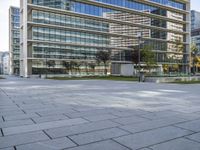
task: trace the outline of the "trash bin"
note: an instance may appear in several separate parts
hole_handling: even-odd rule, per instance
[[[144,82],[145,80],[144,72],[140,72],[139,82],[140,80],[140,82]]]

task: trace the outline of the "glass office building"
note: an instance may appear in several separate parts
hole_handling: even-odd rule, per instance
[[[122,64],[132,64],[130,53],[138,47],[151,46],[156,55],[156,60],[163,73],[170,70],[163,69],[176,65],[179,71],[188,73],[189,68],[190,25],[190,0],[150,0],[146,1],[136,0],[21,0],[21,64],[21,76],[27,77],[34,74],[38,74],[47,67],[47,61],[52,60],[55,62],[55,66],[53,67],[54,73],[64,73],[63,61],[70,62],[70,61],[83,62],[95,62],[96,52],[102,50],[111,50],[112,54],[112,60],[110,72],[114,74],[120,74],[120,69]],[[142,37],[141,42],[138,42],[137,32],[142,32]]]
[[[18,75],[19,74],[20,58],[20,28],[19,30],[20,24],[20,13],[19,11],[20,9],[16,7],[10,7],[9,10],[9,52],[10,64],[10,69],[9,73]]]
[[[193,10],[191,10],[191,30],[194,30],[200,28],[200,12]]]

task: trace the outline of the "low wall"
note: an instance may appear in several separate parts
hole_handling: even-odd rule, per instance
[[[70,77],[68,78],[73,77],[84,77],[89,76],[87,77],[94,76],[106,76],[104,74],[100,75],[101,74],[87,74],[89,75],[85,74],[80,75],[78,74],[71,74],[73,75],[65,74],[46,74],[48,75],[42,74],[41,77],[38,75],[32,75],[31,78],[44,78],[48,77],[46,78],[60,77]],[[108,75],[110,75],[109,72]]]
[[[145,77],[145,82],[151,82],[160,83],[164,83],[167,82],[165,83],[169,82],[182,81],[195,81],[200,80],[200,76],[193,76],[191,77]]]

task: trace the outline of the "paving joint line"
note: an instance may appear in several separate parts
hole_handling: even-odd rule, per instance
[[[0,128],[0,130],[3,137],[4,135],[2,128]]]
[[[17,150],[16,146],[12,147],[15,149],[13,150]]]
[[[127,146],[120,143],[112,138],[111,140],[126,148],[130,150],[133,150]]]
[[[40,117],[44,117],[38,113],[39,112],[33,112]],[[50,116],[52,115],[47,115]]]
[[[47,134],[45,130],[42,130],[43,133],[50,138],[51,141],[53,138],[51,138],[51,136]]]
[[[133,133],[124,129],[119,127],[120,126],[115,127],[126,132],[130,134],[134,134]]]
[[[36,120],[35,122],[33,118],[30,118],[30,120],[32,120],[34,124],[37,124]]]
[[[193,132],[193,134],[196,133],[198,132],[188,129],[184,128],[185,127],[180,127],[175,125],[171,125],[171,126],[185,130]]]
[[[188,138],[190,137],[185,136],[184,138],[191,141],[198,143],[200,143],[200,141],[199,141],[192,139]]]
[[[171,139],[161,142],[150,145],[148,145],[144,147],[142,147],[138,149],[135,150],[137,150],[148,147],[152,147],[153,146],[165,143],[175,140],[183,138],[184,138],[186,137],[183,137],[188,135],[184,135],[184,136],[182,136]]]
[[[77,145],[75,146],[81,146],[72,139],[68,136],[64,136],[66,137],[72,142],[75,144]]]
[[[5,119],[2,115],[2,119],[4,123],[5,121]]]

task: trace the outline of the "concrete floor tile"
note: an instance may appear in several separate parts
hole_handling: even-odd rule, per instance
[[[170,140],[187,135],[191,134],[192,132],[185,130],[173,127],[163,127],[165,128],[161,128],[148,131],[138,133],[130,135],[124,136],[117,138],[113,139],[116,141],[134,150],[152,145],[163,142]]]
[[[150,147],[154,150],[199,150],[200,148],[200,143],[199,143],[182,138],[179,138],[181,139],[177,139],[173,140],[163,143]]]

